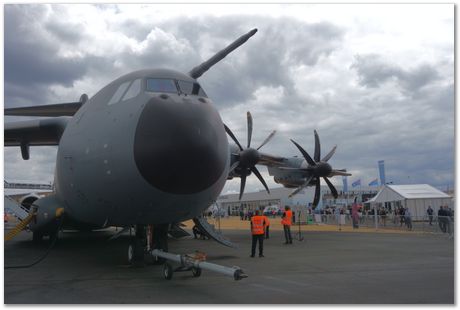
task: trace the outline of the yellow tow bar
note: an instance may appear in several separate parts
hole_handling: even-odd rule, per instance
[[[36,213],[32,212],[23,220],[13,229],[7,234],[5,236],[5,241],[9,241],[10,240],[18,234],[32,221],[35,216],[35,214]]]
[[[13,229],[7,234],[5,236],[5,241],[9,241],[10,240],[21,232],[34,218],[37,212],[33,211]],[[55,218],[60,218],[64,213],[64,208],[57,208],[55,212]]]

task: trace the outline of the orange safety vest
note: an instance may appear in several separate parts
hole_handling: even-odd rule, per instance
[[[271,225],[270,224],[268,217],[264,215],[263,217],[265,221],[265,225],[266,227]]]
[[[251,229],[252,235],[260,235],[265,233],[264,226],[264,216],[256,216],[258,215],[251,217]]]
[[[282,218],[281,223],[282,225],[286,225],[291,226],[292,222],[291,220],[292,218],[292,212],[291,210],[287,210],[286,212],[285,210],[285,217]]]

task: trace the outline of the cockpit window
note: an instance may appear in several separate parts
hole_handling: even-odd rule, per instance
[[[181,92],[186,94],[189,95],[196,95],[204,97],[207,97],[206,93],[204,91],[198,83],[196,83],[185,81],[180,80],[178,81],[179,87]]]
[[[123,94],[124,94],[127,88],[131,82],[129,81],[127,82],[125,82],[118,87],[118,88],[108,103],[108,105],[111,105],[118,102]]]
[[[162,79],[154,78],[156,79],[150,78],[152,79],[147,79],[147,85],[146,90],[152,92],[159,92],[174,93],[178,93],[174,80],[170,79]]]
[[[141,87],[141,79],[137,79],[133,81],[128,81],[121,84],[115,92],[114,94],[108,103],[108,105],[112,105],[121,101],[121,102],[135,97],[140,93]]]
[[[133,81],[129,88],[126,92],[122,99],[122,101],[124,101],[135,97],[140,93],[141,87],[141,79],[137,79]]]

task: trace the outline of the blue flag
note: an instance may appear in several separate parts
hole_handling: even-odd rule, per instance
[[[348,185],[347,176],[342,176],[343,186],[343,192],[346,192],[344,193],[348,192]]]
[[[378,186],[378,179],[377,178],[375,179],[368,184],[368,186]]]
[[[352,187],[361,186],[361,179],[358,179],[358,180],[352,183]]]

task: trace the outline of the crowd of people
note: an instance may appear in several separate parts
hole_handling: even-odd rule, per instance
[[[387,223],[387,218],[393,219],[393,225],[405,226],[409,230],[413,230],[413,223],[412,214],[409,208],[401,206],[391,210],[381,207],[374,209],[365,209],[361,204],[357,203],[356,198],[354,203],[345,207],[335,207],[325,206],[325,208],[317,209],[307,208],[307,223],[309,216],[319,215],[322,222],[326,223],[334,218],[339,222],[339,218],[347,218],[351,221],[353,228],[359,228],[359,225],[364,223],[366,218],[374,218],[374,212],[377,212],[379,224],[385,227]],[[264,213],[260,210],[250,211],[245,212],[241,211],[239,214],[241,220],[250,221],[250,226],[252,238],[251,251],[251,257],[255,257],[257,245],[259,257],[264,257],[264,240],[270,238],[270,222],[269,217],[274,218],[278,215],[278,212],[274,211]],[[450,238],[453,238],[453,210],[446,206],[440,206],[436,218],[433,210],[430,205],[426,211],[429,225],[432,226],[434,220],[437,220],[440,230],[444,233],[448,233]],[[285,205],[284,211],[281,211],[281,222],[283,229],[285,240],[285,244],[292,244],[291,226],[295,220],[295,216],[290,207]],[[205,239],[206,235],[195,226],[193,232],[195,238]]]

